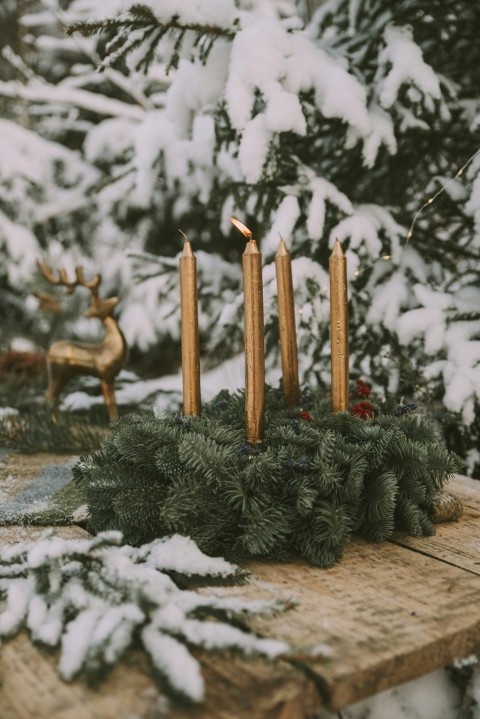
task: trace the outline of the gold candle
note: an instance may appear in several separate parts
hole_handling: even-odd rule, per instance
[[[244,297],[244,335],[245,357],[245,410],[246,438],[248,442],[254,445],[263,439],[265,400],[264,330],[262,268],[261,255],[249,229],[235,218],[230,218],[232,222],[248,239],[242,258]]]
[[[283,239],[281,238],[275,260],[276,276],[277,280],[278,308],[280,341],[284,399],[286,407],[298,406],[300,402],[300,394],[298,370],[298,359],[296,334],[294,300],[291,259]]]
[[[183,251],[179,261],[180,271],[181,315],[182,374],[183,382],[183,409],[184,415],[199,416],[201,411],[199,342],[196,261],[189,240],[185,237]]]
[[[332,387],[331,402],[332,412],[347,411],[349,407],[349,358],[348,335],[348,304],[346,259],[340,243],[337,238],[329,260],[330,290],[331,352],[331,369]]]

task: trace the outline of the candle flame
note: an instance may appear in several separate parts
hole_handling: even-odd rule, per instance
[[[230,220],[235,227],[246,237],[249,239],[253,238],[252,237],[252,231],[241,222],[237,219],[233,217],[230,217]]]

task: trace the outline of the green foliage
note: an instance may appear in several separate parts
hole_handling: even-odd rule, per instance
[[[56,424],[51,420],[51,413],[49,409],[41,405],[34,406],[27,411],[21,412],[17,415],[6,415],[0,419],[0,442],[1,446],[19,450],[25,453],[48,451],[60,453],[77,453],[90,450],[99,446],[102,439],[106,433],[108,427],[103,407],[95,408],[87,413],[71,414],[64,414]]]
[[[167,534],[188,534],[205,552],[237,559],[249,556],[286,557],[299,554],[316,565],[330,566],[339,560],[353,531],[372,541],[386,540],[396,528],[414,535],[432,535],[434,528],[428,517],[433,495],[459,467],[458,460],[439,443],[434,426],[424,417],[407,414],[399,416],[382,415],[367,421],[349,413],[334,414],[313,402],[311,422],[294,410],[284,410],[279,390],[267,390],[266,430],[264,442],[254,448],[244,441],[243,395],[222,391],[197,418],[176,416],[161,418],[124,416],[103,442],[100,450],[82,459],[73,471],[90,509],[90,531],[121,529],[128,543],[139,544]]]
[[[148,5],[139,3],[131,6],[127,13],[117,18],[107,18],[99,21],[91,20],[72,23],[67,30],[68,34],[80,33],[86,37],[101,33],[108,33],[111,37],[105,48],[106,56],[100,67],[102,70],[125,59],[127,55],[141,47],[143,51],[135,66],[136,71],[147,71],[154,60],[156,47],[165,36],[170,36],[173,42],[171,55],[167,71],[178,66],[181,50],[187,32],[193,32],[196,36],[194,47],[198,49],[200,62],[205,62],[216,39],[220,37],[232,39],[236,32],[214,25],[204,25],[197,23],[180,23],[178,15],[174,15],[169,22],[161,22]]]

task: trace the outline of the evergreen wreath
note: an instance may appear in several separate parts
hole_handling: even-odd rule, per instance
[[[121,531],[128,543],[138,545],[174,533],[190,536],[204,552],[237,560],[253,555],[281,559],[299,555],[318,566],[329,567],[338,561],[353,532],[373,542],[389,539],[395,530],[415,536],[434,535],[435,500],[443,485],[460,468],[460,462],[439,440],[436,428],[429,419],[412,413],[413,405],[401,405],[392,413],[383,413],[371,402],[352,411],[332,414],[323,403],[304,395],[304,410],[285,410],[281,390],[267,388],[265,440],[255,448],[244,441],[244,394],[222,391],[204,409],[201,417],[168,416],[163,418],[126,416],[122,418],[103,442],[100,450],[82,459],[74,469],[74,477],[86,499],[90,514],[88,529],[95,533],[113,528]]]

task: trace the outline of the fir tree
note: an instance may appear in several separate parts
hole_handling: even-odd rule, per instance
[[[272,259],[280,230],[293,253],[303,379],[328,387],[328,253],[336,235],[343,241],[350,267],[352,370],[398,396],[417,393],[432,410],[441,409],[448,442],[475,463],[479,416],[478,353],[478,155],[458,177],[456,172],[478,148],[478,44],[473,36],[480,19],[477,4],[461,0],[404,0],[386,4],[380,0],[329,0],[311,14],[305,4],[243,0],[222,3],[172,4],[158,0],[129,7],[118,16],[115,3],[69,2],[67,17],[58,6],[56,20],[90,36],[83,40],[76,31],[69,42],[50,29],[50,53],[64,58],[56,78],[49,76],[47,86],[30,77],[26,84],[35,121],[31,129],[64,146],[75,144],[94,173],[86,191],[48,204],[48,234],[38,223],[38,204],[25,220],[7,182],[1,197],[9,220],[27,228],[44,247],[55,237],[68,261],[79,250],[105,269],[106,283],[122,295],[121,321],[131,344],[141,351],[163,342],[178,343],[179,321],[177,269],[178,227],[189,233],[196,249],[202,250],[201,329],[204,349],[217,358],[241,348],[242,305],[239,260],[242,241],[229,234],[228,215],[238,213],[259,238],[265,259],[266,337],[269,367],[279,365],[276,296]],[[141,270],[147,281],[132,288],[132,266],[125,261],[126,249],[166,255]],[[419,217],[407,242],[415,211],[452,178],[453,182]],[[11,82],[0,83],[0,96],[13,98]]]
[[[279,230],[291,240],[298,301],[302,308],[300,340],[304,377],[327,383],[328,332],[325,271],[329,245],[337,235],[345,242],[350,265],[352,337],[354,365],[390,391],[421,393],[428,402],[444,401],[448,410],[462,414],[464,433],[468,424],[475,439],[478,419],[475,346],[478,320],[475,284],[478,273],[475,185],[480,160],[468,165],[466,189],[459,176],[431,209],[420,217],[409,237],[407,232],[416,211],[478,148],[479,138],[474,116],[465,111],[465,98],[475,98],[478,73],[472,29],[480,20],[478,9],[465,2],[429,3],[413,0],[392,4],[332,0],[320,6],[303,34],[293,19],[244,16],[228,3],[222,16],[209,19],[209,4],[197,15],[185,9],[170,17],[162,4],[136,5],[117,19],[87,21],[71,27],[87,34],[105,31],[111,34],[103,63],[105,68],[128,56],[132,67],[146,67],[158,57],[178,68],[166,97],[165,125],[157,126],[157,153],[164,163],[163,173],[186,196],[205,205],[206,227],[222,225],[230,213],[240,211],[260,236],[267,261],[272,258]],[[177,174],[171,159],[189,140],[197,145],[196,128],[214,123],[216,141],[208,161],[211,170],[208,185]],[[211,346],[217,351],[226,346],[225,335],[240,344],[241,303],[234,301],[211,315]],[[272,364],[279,361],[276,352],[275,290],[272,274],[267,268],[267,340]],[[174,131],[168,118],[183,117],[183,125]],[[453,339],[462,326],[462,350]],[[213,79],[221,66],[225,69],[222,81]],[[205,159],[196,164],[201,172]]]

